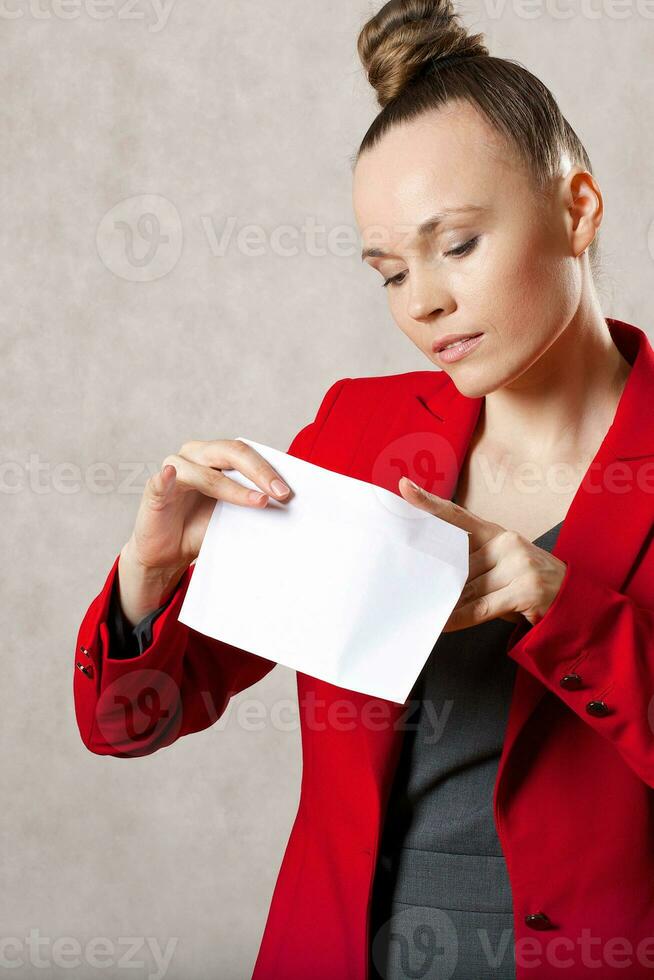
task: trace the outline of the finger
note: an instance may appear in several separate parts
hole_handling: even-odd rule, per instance
[[[159,471],[153,474],[151,478],[151,485],[153,493],[162,494],[168,491],[174,483],[174,477],[176,477],[176,468],[172,465],[162,465]]]
[[[431,493],[420,487],[416,488],[412,481],[406,477],[402,477],[398,485],[399,489],[409,502],[466,531],[471,537],[471,547],[477,548],[503,530],[502,526],[493,522],[489,522],[450,500]]]
[[[161,509],[170,501],[172,487],[176,484],[176,471],[174,465],[163,465],[161,469],[147,480],[144,489],[144,500],[151,509],[156,510]]]
[[[469,555],[467,584],[482,575],[490,571],[497,563],[498,558],[496,548],[492,547],[494,538],[479,548],[471,551]]]
[[[469,575],[458,601],[457,605],[463,605],[483,596],[485,596],[509,585],[512,579],[507,573],[506,568],[503,564],[494,565],[482,574],[474,576]]]
[[[291,492],[289,487],[267,460],[253,448],[241,440],[231,440],[189,441],[182,446],[179,454],[195,463],[220,470],[235,469],[256,484],[264,493],[273,495],[276,499],[286,499]]]
[[[199,491],[209,497],[244,506],[255,507],[267,506],[268,498],[267,494],[245,487],[226,476],[219,470],[192,461],[184,456],[177,454],[170,454],[163,462],[162,467],[172,464],[177,472],[175,484],[182,491],[194,490]]]
[[[498,618],[503,618],[517,613],[512,585],[510,584],[500,589],[484,595],[476,597],[471,601],[454,608],[443,631],[448,632],[469,627]]]
[[[496,618],[505,621],[515,623],[523,622],[525,618],[522,613],[510,612]],[[450,632],[454,632],[464,627],[453,624],[452,615],[441,632],[445,633]]]
[[[227,440],[193,441],[185,443],[179,453],[197,463],[222,470],[235,469],[251,480],[265,493],[278,498],[286,498],[291,491],[285,482],[267,460],[253,448],[241,440]]]
[[[497,617],[499,620],[515,623],[523,622],[525,617],[520,613],[507,613]],[[464,627],[457,625],[451,616],[448,620],[442,631],[444,633],[455,632]]]
[[[472,552],[469,556],[468,580],[478,577],[501,563],[507,568],[517,573],[518,564],[520,559],[521,545],[525,540],[518,533],[510,530],[502,529],[498,533]]]

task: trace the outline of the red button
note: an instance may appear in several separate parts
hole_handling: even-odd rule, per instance
[[[565,689],[574,690],[580,689],[583,685],[581,676],[575,673],[569,673],[560,678],[560,686]]]
[[[543,930],[555,928],[546,914],[542,912],[538,912],[525,915],[525,923],[530,927],[537,930]]]
[[[610,709],[606,702],[599,700],[591,701],[586,705],[586,712],[594,716],[603,717],[610,713]]]

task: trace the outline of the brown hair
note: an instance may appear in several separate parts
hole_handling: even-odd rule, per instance
[[[455,13],[451,0],[390,0],[362,27],[357,44],[358,52],[381,109],[366,133],[353,162],[354,166],[361,155],[374,147],[391,127],[457,100],[466,100],[483,113],[492,126],[504,136],[533,177],[536,194],[544,201],[552,178],[560,174],[561,155],[566,153],[571,163],[593,173],[589,157],[581,141],[561,112],[552,93],[541,81],[517,61],[491,56],[480,34],[469,35]],[[597,233],[588,249],[591,271],[594,275],[599,269]]]

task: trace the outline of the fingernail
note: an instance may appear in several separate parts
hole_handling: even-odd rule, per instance
[[[417,491],[421,492],[421,488],[411,480],[408,478],[406,478],[409,484]]]
[[[273,479],[270,484],[271,489],[272,489],[276,496],[282,496],[289,492],[290,488],[284,483],[278,479]]]

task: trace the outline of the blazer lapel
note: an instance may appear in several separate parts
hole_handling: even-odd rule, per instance
[[[617,346],[632,366],[613,421],[570,506],[551,554],[589,572],[616,590],[622,590],[653,522],[652,496],[645,481],[637,479],[639,468],[654,456],[654,418],[650,409],[654,380],[654,352],[645,333],[637,327],[607,317],[607,325]],[[461,395],[453,385],[439,376],[435,385],[428,372],[420,372],[432,390],[409,393],[391,415],[383,404],[372,417],[350,465],[350,475],[400,494],[397,485],[401,475],[430,477],[417,481],[434,493],[451,500],[484,398],[471,399]],[[365,733],[379,806],[384,808],[401,745],[402,719],[408,720],[410,706],[383,701],[390,723],[383,729]],[[548,689],[519,663],[495,790],[496,794],[509,756],[523,727]],[[529,630],[527,620],[517,625],[509,639],[507,651],[511,656]]]

